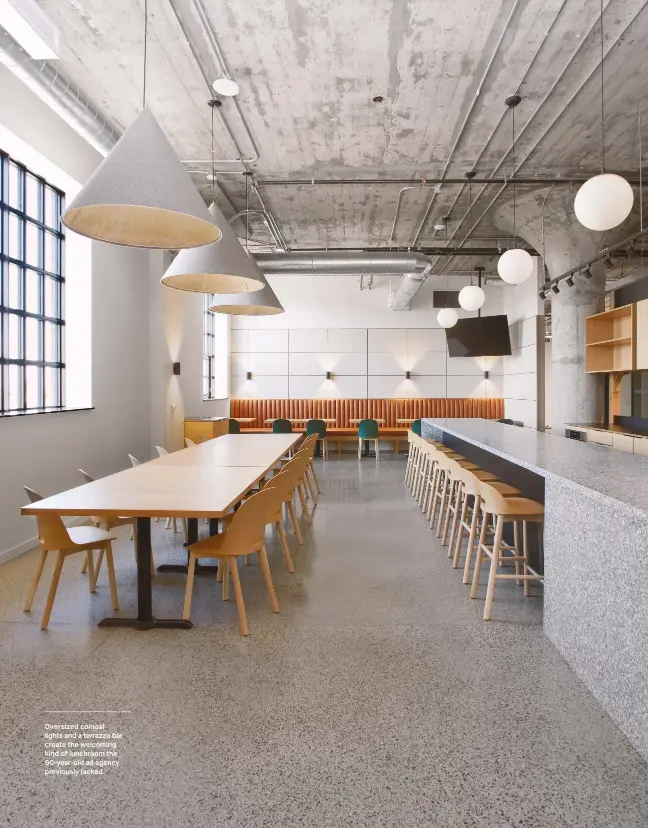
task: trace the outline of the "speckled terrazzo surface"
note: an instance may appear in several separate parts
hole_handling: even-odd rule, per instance
[[[251,634],[247,640],[239,637],[234,604],[217,599],[214,582],[203,576],[195,586],[193,631],[98,630],[95,623],[110,611],[105,571],[93,597],[75,563],[65,568],[48,633],[37,629],[45,591],[40,589],[32,616],[22,614],[21,605],[36,557],[31,552],[0,567],[0,827],[5,828],[88,828],[298,828],[637,828],[648,823],[647,767],[543,634],[541,593],[527,600],[513,583],[498,584],[492,622],[482,622],[484,584],[473,602],[403,485],[404,459],[339,460],[333,456],[327,464],[317,463],[324,492],[300,552],[290,535],[297,571],[293,577],[284,571],[277,542],[268,535],[269,555],[282,613],[269,612],[257,565],[240,569]],[[123,770],[102,779],[44,780],[41,770],[44,709],[131,709],[114,721],[124,732]],[[131,614],[135,602],[133,557],[126,530],[120,528],[116,554],[122,612]],[[154,603],[158,615],[180,616],[185,577],[166,573],[155,578]],[[154,546],[157,563],[182,559],[180,539],[154,523]]]
[[[648,512],[648,457],[631,454],[603,446],[581,442],[550,434],[503,424],[492,420],[455,418],[457,419],[423,419],[422,424],[422,436],[431,436],[435,427],[487,449],[500,456],[544,476],[552,474],[643,512]]]

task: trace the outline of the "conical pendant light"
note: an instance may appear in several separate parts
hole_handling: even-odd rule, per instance
[[[146,52],[148,9],[145,1],[145,27],[143,109],[139,115],[68,207],[62,218],[64,224],[77,233],[101,241],[137,247],[172,249],[190,248],[211,243],[220,238],[220,230],[214,223],[199,193],[146,104]]]
[[[210,311],[221,314],[254,316],[279,314],[285,312],[275,293],[267,282],[265,287],[258,291],[228,295],[218,295],[214,305],[208,307]]]
[[[176,289],[195,292],[224,294],[243,293],[261,290],[266,284],[266,280],[255,261],[247,255],[236,235],[232,230],[214,200],[209,209],[213,223],[221,228],[221,239],[213,244],[193,250],[181,251],[161,279],[162,284]],[[212,195],[215,196],[216,173],[212,167]],[[213,127],[213,105],[212,108],[212,159],[214,138]],[[246,176],[246,194],[249,180]]]
[[[622,223],[629,215],[633,207],[634,195],[631,185],[621,176],[605,172],[604,96],[604,71],[603,0],[600,0],[600,53],[601,89],[601,174],[593,177],[582,185],[576,195],[574,203],[575,214],[580,223],[590,230],[603,231],[611,229]]]
[[[521,284],[529,278],[533,271],[533,259],[525,249],[513,248],[504,252],[499,258],[497,266],[498,272],[503,281],[513,285]],[[515,179],[516,167],[515,144],[515,107],[520,103],[521,99],[517,94],[507,98],[505,102],[512,112],[512,150],[513,172],[513,227],[514,245],[516,238],[516,186]]]

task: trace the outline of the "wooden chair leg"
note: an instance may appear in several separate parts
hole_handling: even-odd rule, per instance
[[[107,541],[106,546],[106,559],[112,604],[114,610],[119,610],[117,588],[114,566],[114,561],[111,541]]]
[[[439,516],[437,526],[436,535],[439,539],[441,536],[445,515],[447,494],[448,490],[448,484],[449,480],[447,472],[444,476],[444,480],[439,509]]]
[[[492,550],[492,554],[487,591],[483,617],[484,620],[489,620],[490,618],[494,594],[495,585],[503,532],[504,520],[502,516],[498,516],[496,526],[495,536]]]
[[[312,459],[310,465],[310,470],[318,493],[321,493],[321,489],[318,478],[316,474],[314,461],[313,463]],[[324,455],[324,450],[322,452]]]
[[[308,485],[308,489],[312,498],[313,504],[313,509],[317,504],[317,497],[315,489],[311,481],[307,470],[305,473],[305,479]]]
[[[219,564],[219,569],[223,569],[222,576],[222,595],[223,601],[227,601],[229,598],[229,580],[231,564],[230,560],[227,558],[223,558]],[[234,565],[236,566],[236,561],[234,561]]]
[[[523,564],[523,573],[525,576],[530,574],[528,570],[529,559],[528,548],[528,526],[527,521],[523,521],[522,534],[522,541],[524,561]],[[524,580],[524,593],[525,597],[530,597],[531,593],[530,588],[530,580],[526,577]]]
[[[480,511],[481,497],[478,495],[474,497],[472,521],[471,522],[471,530],[469,536],[463,576],[463,584],[470,584],[470,570],[477,531]]]
[[[165,530],[167,530],[170,528],[171,524],[171,518],[167,518],[165,522]]]
[[[134,529],[135,528],[131,527],[129,536],[129,540],[132,541],[134,540]]]
[[[379,439],[375,439],[374,441],[375,447],[375,451],[376,459],[379,459]]]
[[[259,559],[264,579],[270,599],[272,609],[275,613],[279,613],[279,607],[274,589],[269,566],[265,545],[258,551]]]
[[[294,573],[294,567],[289,548],[286,535],[281,520],[280,520],[275,523],[279,535],[283,551],[286,561],[286,565],[289,572]]]
[[[307,522],[310,524],[312,520],[306,501],[305,495],[302,489],[302,484],[299,484],[297,487],[299,497],[302,509],[302,513],[306,518]]]
[[[48,625],[55,597],[58,585],[65,556],[65,552],[59,551],[45,607],[41,622],[41,630],[45,630]]]
[[[88,564],[87,557],[84,557],[81,569],[81,574],[85,574],[86,573],[88,568]]]
[[[241,634],[244,636],[249,636],[246,613],[241,586],[240,581],[237,563],[236,559],[234,559],[230,568],[231,572],[239,620]]]
[[[358,448],[358,458],[360,461],[362,454],[362,439],[359,439]]]
[[[484,513],[482,519],[481,530],[477,548],[477,554],[470,595],[470,599],[474,599],[476,596],[479,583],[479,578],[481,566],[483,558],[483,547],[485,543],[488,524],[488,514]]]
[[[184,608],[183,609],[183,620],[190,620],[192,597],[195,574],[196,558],[190,551],[186,585]],[[219,565],[219,573],[221,568]]]
[[[457,531],[457,526],[461,512],[463,497],[463,488],[457,483],[457,487],[454,506],[454,513],[450,533],[450,537],[448,543],[448,557],[454,557],[455,543],[455,535]]]
[[[31,609],[35,595],[43,570],[47,555],[47,550],[41,548],[39,555],[39,559],[24,607],[24,612],[29,612]]]
[[[94,571],[93,578],[94,582],[90,591],[94,593],[95,589],[96,583],[98,579],[103,559],[104,553],[103,547],[99,552],[97,559],[94,565]],[[91,555],[94,553],[90,553]]]
[[[99,568],[101,561],[101,555],[103,555],[103,550],[100,550],[100,555],[98,558],[98,564],[96,568],[94,565],[94,552],[89,549],[86,552],[86,563],[89,576],[89,582],[90,592],[93,593],[96,591],[96,584],[98,576]]]
[[[514,556],[516,557],[515,564],[515,569],[516,575],[520,575],[521,571],[520,562],[517,558],[522,556],[522,552],[520,542],[520,532],[519,521],[514,521]],[[516,583],[519,587],[524,583],[525,589],[529,582],[518,579]]]
[[[288,504],[288,509],[290,516],[293,530],[298,539],[299,544],[303,546],[303,538],[299,524],[296,514],[294,505],[291,500]]]
[[[459,565],[461,550],[465,527],[465,523],[467,515],[468,497],[464,489],[462,493],[461,504],[461,510],[459,518],[459,524],[457,538],[455,542],[455,548],[453,560],[453,568],[457,569]]]

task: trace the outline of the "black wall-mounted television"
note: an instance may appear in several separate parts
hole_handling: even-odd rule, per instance
[[[446,329],[448,352],[450,357],[466,357],[511,355],[511,347],[507,315],[488,316],[459,319],[453,327]]]

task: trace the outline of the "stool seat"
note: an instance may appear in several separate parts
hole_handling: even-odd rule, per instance
[[[531,522],[542,521],[544,516],[544,505],[530,499],[519,497],[507,497],[505,500],[505,506],[500,506],[496,514],[501,515],[509,519],[524,520]],[[486,508],[482,503],[482,509]]]
[[[505,497],[516,497],[521,495],[521,491],[508,484],[499,481],[495,481],[490,483],[490,485]]]

